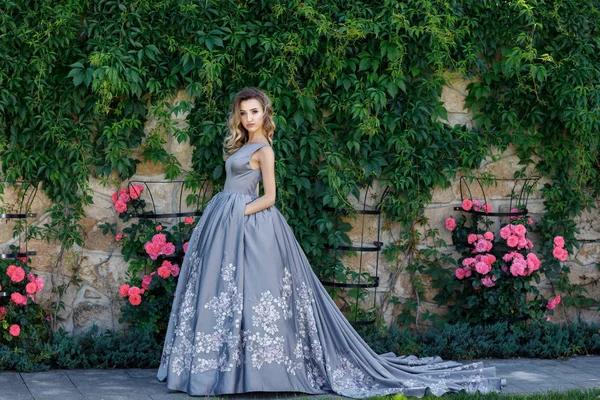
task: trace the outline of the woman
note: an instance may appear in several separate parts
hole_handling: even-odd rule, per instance
[[[167,380],[168,388],[196,395],[212,395],[251,392],[300,392],[318,394],[334,392],[345,396],[358,398],[395,393],[421,397],[428,392],[438,395],[461,390],[486,392],[500,390],[500,383],[493,368],[485,368],[479,363],[463,365],[438,358],[397,357],[391,353],[379,356],[362,340],[338,309],[316,277],[285,219],[274,206],[276,189],[274,170],[274,155],[271,146],[274,129],[271,100],[257,88],[246,88],[235,96],[229,121],[230,134],[225,143],[227,177],[224,189],[209,202],[190,240],[181,270],[157,379]],[[265,195],[258,197],[258,185],[262,178]]]

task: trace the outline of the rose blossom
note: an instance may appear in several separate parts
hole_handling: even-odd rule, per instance
[[[517,246],[519,242],[519,238],[517,236],[513,235],[512,235],[508,237],[507,241],[507,245],[510,247],[515,247]]]
[[[160,225],[157,225],[155,228],[156,231],[162,231],[163,229],[164,228]]]
[[[38,290],[37,285],[34,283],[36,282],[31,282],[26,285],[26,292],[31,295],[35,294]]]
[[[527,256],[527,261],[526,259],[527,264],[530,269],[530,270],[534,271],[538,270],[541,264],[541,262],[538,258],[536,254],[530,252]]]
[[[527,231],[524,225],[520,224],[516,225],[515,225],[513,229],[514,229],[514,233],[515,233],[520,237],[524,236],[527,232]]]
[[[512,231],[511,226],[513,225],[505,225],[504,227],[500,229],[500,235],[502,239],[507,240],[510,235],[511,235]]]
[[[561,248],[564,248],[565,242],[564,243],[564,238],[561,236],[556,236],[553,240],[555,245]]]
[[[20,335],[21,330],[19,325],[15,324],[14,324],[10,326],[9,331],[10,335],[11,335],[14,337],[16,337]]]
[[[492,241],[494,238],[494,234],[491,232],[488,231],[484,233],[484,238],[487,240]]]
[[[186,218],[185,216],[183,223],[189,225],[194,224],[195,221],[193,217],[188,216]]]
[[[127,297],[128,296],[129,288],[130,288],[128,284],[124,284],[119,287],[119,292],[123,297]]]
[[[130,201],[131,199],[129,195],[124,193],[119,196],[119,201],[123,201],[121,202],[126,203]]]
[[[156,260],[160,254],[161,250],[161,246],[152,242],[146,242],[144,246],[145,251],[146,251],[152,260]]]
[[[137,286],[133,286],[129,288],[128,293],[129,297],[130,296],[134,295],[132,296],[140,295],[140,288],[136,287]]]
[[[469,234],[467,240],[469,244],[471,244],[475,242],[476,240],[477,242],[477,235],[473,234]]]
[[[23,268],[12,265],[7,268],[7,274],[12,281],[17,283],[22,281],[25,277],[25,272]]]
[[[492,209],[491,205],[486,203],[486,204],[483,205],[483,210],[487,213],[491,212],[492,210]]]
[[[463,268],[464,272],[464,276],[467,278],[471,276],[472,275],[472,271],[471,268],[465,267]]]
[[[450,217],[445,220],[445,226],[447,230],[452,231],[456,228],[456,222],[454,218],[453,218]]]
[[[559,260],[560,261],[566,261],[568,258],[568,253],[565,249],[558,247],[554,247],[553,252],[553,256]]]
[[[111,201],[112,199],[113,204],[117,202],[116,201],[119,199],[119,195],[118,192],[114,192],[111,196]]]
[[[487,287],[491,287],[495,286],[495,284],[492,278],[492,277],[487,276],[482,279],[482,284]]]
[[[457,279],[461,280],[465,278],[465,272],[463,268],[457,268],[455,271],[455,275]]]
[[[167,242],[165,234],[159,233],[160,234],[155,234],[152,239],[151,242],[158,245],[162,245],[161,246],[167,243]]]
[[[120,232],[119,231],[116,235],[115,240],[118,242],[122,239],[124,235]]]
[[[138,293],[137,295],[130,295],[129,300],[130,303],[134,306],[136,306],[140,304],[141,302],[141,297]]]
[[[490,272],[491,268],[492,267],[488,264],[484,262],[479,262],[475,264],[475,270],[479,273],[483,275],[484,275]]]
[[[132,199],[138,199],[141,193],[143,192],[144,188],[143,186],[138,184],[133,184],[129,189],[129,195],[131,198]]]
[[[170,255],[174,253],[176,249],[175,248],[175,247],[171,242],[167,243],[161,248],[161,252],[165,255]]]
[[[164,266],[159,267],[157,271],[158,275],[165,279],[166,279],[171,275],[171,271],[169,267],[162,265]]]
[[[555,308],[561,301],[561,296],[559,295],[558,294],[555,298],[549,301],[548,300],[547,306],[546,306],[548,310],[551,310]]]
[[[468,211],[472,208],[473,202],[471,200],[467,199],[465,199],[464,201],[463,199],[462,206],[463,210]]]
[[[146,275],[142,280],[142,284],[141,284],[143,289],[148,290],[150,285],[152,281],[152,276],[150,275]]]
[[[7,313],[6,308],[0,306],[0,321],[3,320]]]
[[[475,251],[480,253],[485,252],[488,250],[488,241],[484,240],[486,239],[480,239],[482,240],[478,240],[475,244]]]
[[[43,290],[44,286],[44,282],[42,278],[40,277],[36,277],[34,280],[35,283],[37,287],[38,291],[39,292]]]
[[[115,203],[115,209],[120,213],[122,213],[126,211],[127,209],[127,205],[123,202],[121,200],[117,200]]]
[[[510,267],[510,271],[513,276],[525,276],[525,270],[526,266],[527,266],[525,261],[521,259],[515,258],[512,263]]]
[[[15,292],[11,294],[11,302],[12,300],[15,304],[23,306],[27,305],[27,297],[20,294],[21,293]]]

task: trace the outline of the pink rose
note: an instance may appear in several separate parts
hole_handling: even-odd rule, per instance
[[[527,233],[527,230],[524,225],[520,224],[514,226],[513,231],[517,236],[522,237]]]
[[[484,233],[484,238],[487,240],[492,241],[494,238],[494,234],[492,232],[488,231]]]
[[[150,285],[152,281],[152,276],[150,275],[146,275],[142,280],[142,284],[141,284],[143,289],[148,290]]]
[[[489,242],[484,239],[481,239],[477,241],[475,245],[475,251],[480,253],[485,252],[489,250],[488,245]]]
[[[6,274],[10,277],[11,277],[17,267],[16,265],[10,265],[7,267]]]
[[[556,236],[553,240],[555,245],[561,248],[564,248],[565,242],[564,243],[564,238],[561,236]]]
[[[517,236],[513,235],[512,235],[508,237],[507,241],[507,245],[510,247],[515,247],[517,246],[519,242],[519,238]]]
[[[138,184],[133,184],[129,189],[129,195],[131,198],[132,199],[138,199],[142,192],[143,192],[144,188],[143,186]]]
[[[152,260],[156,260],[160,254],[161,250],[161,246],[158,244],[151,242],[146,242],[144,246],[145,251],[146,251]]]
[[[123,202],[121,200],[117,200],[115,203],[115,208],[117,212],[122,213],[126,211],[127,209],[127,205]]]
[[[563,248],[558,247],[554,247],[553,252],[553,256],[559,260],[560,261],[566,261],[568,258],[568,252]]]
[[[123,201],[121,202],[126,203],[130,201],[131,199],[129,195],[124,193],[119,196],[119,201]]]
[[[120,232],[117,233],[115,238],[116,242],[118,242],[122,239],[124,235]]]
[[[457,268],[455,271],[455,275],[457,279],[461,280],[465,278],[465,272],[463,268]]]
[[[126,297],[128,296],[129,288],[130,288],[128,284],[122,284],[119,289],[119,294],[120,292],[121,296]]]
[[[10,278],[12,281],[17,283],[23,281],[25,278],[25,274],[26,276],[24,269],[20,267],[17,267],[14,271],[10,277]]]
[[[155,234],[152,239],[151,242],[158,245],[163,245],[167,242],[165,234],[159,233],[160,234]]]
[[[489,204],[487,203],[483,205],[483,211],[487,213],[491,212],[492,210],[492,206]]]
[[[171,243],[169,242],[162,246],[161,251],[164,255],[170,255],[174,253],[176,249],[175,250],[175,246]]]
[[[522,238],[519,238],[517,246],[518,249],[523,249],[527,248],[528,244],[528,239],[524,237],[520,237]]]
[[[39,292],[43,290],[44,286],[44,282],[42,278],[40,277],[36,277],[34,281],[37,287],[38,291]]]
[[[511,268],[510,266],[510,271],[513,276],[525,276],[525,269],[527,265],[525,261],[521,259],[515,258],[512,263]]]
[[[133,286],[129,288],[128,293],[129,296],[136,296],[140,295],[140,288],[136,287],[137,286]]]
[[[561,296],[557,295],[556,297],[549,301],[548,300],[547,306],[546,306],[548,310],[551,310],[555,308],[561,301]]]
[[[115,204],[119,197],[119,196],[118,192],[114,192],[111,196],[111,201],[112,199],[113,204]]]
[[[469,234],[467,240],[469,244],[470,244],[474,243],[477,239],[477,235],[473,234]]]
[[[129,300],[130,304],[131,304],[134,306],[136,306],[140,304],[141,302],[141,297],[138,293],[137,295],[130,295]]]
[[[164,228],[160,225],[159,225],[155,227],[155,230],[158,231],[162,231],[163,229]]]
[[[188,216],[184,218],[184,224],[185,224],[189,225],[194,224],[195,221],[193,217]]]
[[[529,218],[528,216],[527,221],[529,225],[533,225],[534,224],[534,220],[530,217]]]
[[[496,261],[496,257],[494,255],[490,254],[485,254],[487,255],[483,255],[481,259],[483,261],[490,265],[491,265]]]
[[[484,275],[490,272],[491,268],[492,267],[488,264],[484,262],[479,262],[475,264],[475,270],[479,273],[483,275]]]
[[[165,279],[166,279],[171,275],[171,271],[169,267],[165,266],[160,266],[157,271],[158,275]]]
[[[27,304],[27,297],[20,294],[21,293],[15,292],[11,294],[11,301],[12,301],[16,304],[22,306],[26,306]]]
[[[487,276],[482,279],[482,284],[487,287],[491,287],[495,286],[495,284],[491,277]]]
[[[0,306],[0,321],[3,320],[7,313],[6,308]]]
[[[472,274],[472,270],[469,268],[465,267],[464,269],[463,267],[464,272],[464,276],[467,278],[471,276]]]
[[[527,259],[526,261],[529,268],[533,271],[534,271],[538,270],[541,264],[541,262],[538,258],[536,254],[532,253],[527,254]]]
[[[173,265],[171,268],[171,272],[172,276],[177,277],[179,275],[180,271],[180,269],[178,265]]]
[[[507,240],[508,238],[511,234],[511,225],[505,225],[504,227],[500,229],[500,235],[502,239]]]
[[[462,206],[463,210],[467,211],[471,210],[473,204],[471,200],[467,199],[465,199],[464,201],[463,199]]]
[[[120,194],[118,195],[127,194],[128,192],[129,191],[125,188],[121,188],[118,193]]]
[[[10,335],[14,337],[16,337],[20,335],[21,330],[19,325],[15,324],[14,324],[10,326],[9,331]]]
[[[473,264],[477,261],[475,258],[469,257],[470,258],[466,258],[462,261],[462,265],[465,267],[471,266]]]
[[[183,248],[184,253],[187,252],[187,247],[188,249],[189,242],[185,242],[187,243],[184,243]]]
[[[38,290],[37,285],[33,282],[31,282],[26,285],[26,292],[31,295],[35,294]]]

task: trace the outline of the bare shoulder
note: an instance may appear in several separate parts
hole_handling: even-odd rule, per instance
[[[265,161],[270,160],[274,160],[274,154],[273,150],[271,146],[267,145],[259,149],[258,154],[260,159]]]

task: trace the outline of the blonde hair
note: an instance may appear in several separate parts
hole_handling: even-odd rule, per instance
[[[248,131],[242,126],[240,115],[240,106],[241,102],[252,99],[258,100],[261,104],[263,108],[263,129],[270,145],[272,145],[272,139],[274,134],[275,126],[273,115],[272,103],[269,97],[260,89],[253,87],[247,87],[236,94],[232,102],[231,111],[228,122],[229,134],[225,139],[224,144],[224,157],[227,158],[239,150],[249,139]]]

